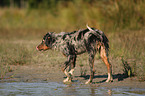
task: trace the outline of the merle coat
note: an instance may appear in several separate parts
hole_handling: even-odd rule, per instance
[[[87,29],[71,32],[62,32],[58,34],[52,33],[54,32],[49,32],[44,36],[41,44],[36,47],[38,51],[50,49],[55,49],[60,50],[63,54],[64,55],[68,58],[64,64],[63,65],[62,70],[68,78],[63,81],[66,82],[71,81],[74,69],[75,68],[77,55],[81,54],[85,52],[87,52],[89,55],[89,61],[90,69],[91,75],[90,73],[90,78],[86,83],[86,84],[92,82],[95,71],[94,68],[94,58],[97,51],[99,52],[102,59],[106,65],[108,70],[108,78],[106,82],[108,82],[113,80],[112,75],[111,65],[109,62],[108,56],[109,46],[109,41],[105,34],[101,31],[97,29],[93,28],[91,28],[87,26],[88,27]],[[70,72],[66,72],[66,68],[69,66],[71,66],[71,70],[68,71]]]

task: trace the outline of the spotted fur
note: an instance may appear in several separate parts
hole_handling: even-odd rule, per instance
[[[108,70],[108,77],[107,82],[111,81],[113,80],[112,75],[111,65],[109,62],[108,56],[109,46],[109,41],[105,34],[101,31],[97,29],[93,28],[91,28],[87,26],[88,27],[87,29],[71,32],[62,32],[58,34],[56,34],[52,32],[47,33],[43,38],[42,43],[36,47],[38,51],[39,50],[43,50],[52,49],[60,50],[63,54],[64,55],[68,58],[64,64],[62,68],[62,71],[66,74],[67,78],[67,79],[63,81],[66,82],[71,81],[73,72],[75,67],[77,55],[81,54],[85,52],[87,52],[89,55],[89,61],[90,69],[91,75],[90,73],[90,78],[86,83],[86,84],[92,82],[95,71],[94,68],[94,58],[97,51],[99,52],[102,59],[106,65]],[[66,72],[66,68],[69,66],[71,66],[71,68],[69,72]]]

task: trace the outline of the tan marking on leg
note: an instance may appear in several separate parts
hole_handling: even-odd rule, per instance
[[[106,82],[110,82],[111,81],[112,82],[113,81],[112,72],[112,68],[110,62],[109,64],[109,60],[107,56],[106,50],[102,47],[101,50],[101,54],[100,54],[102,59],[107,67],[108,73],[108,80],[107,78]]]

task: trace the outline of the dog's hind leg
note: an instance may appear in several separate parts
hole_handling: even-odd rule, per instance
[[[113,81],[112,72],[112,67],[109,61],[109,59],[107,55],[108,55],[108,51],[104,49],[106,48],[103,46],[101,46],[100,55],[102,59],[107,67],[108,73],[108,80],[107,78],[106,82],[112,82]]]
[[[93,80],[94,75],[95,71],[94,66],[94,59],[96,52],[90,52],[89,55],[89,60],[90,72],[90,76],[89,80],[84,84],[88,84],[92,82]]]

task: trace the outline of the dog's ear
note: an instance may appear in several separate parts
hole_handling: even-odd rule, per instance
[[[54,39],[55,39],[56,36],[54,32],[49,32],[53,40]]]
[[[48,32],[52,35],[54,32]]]

